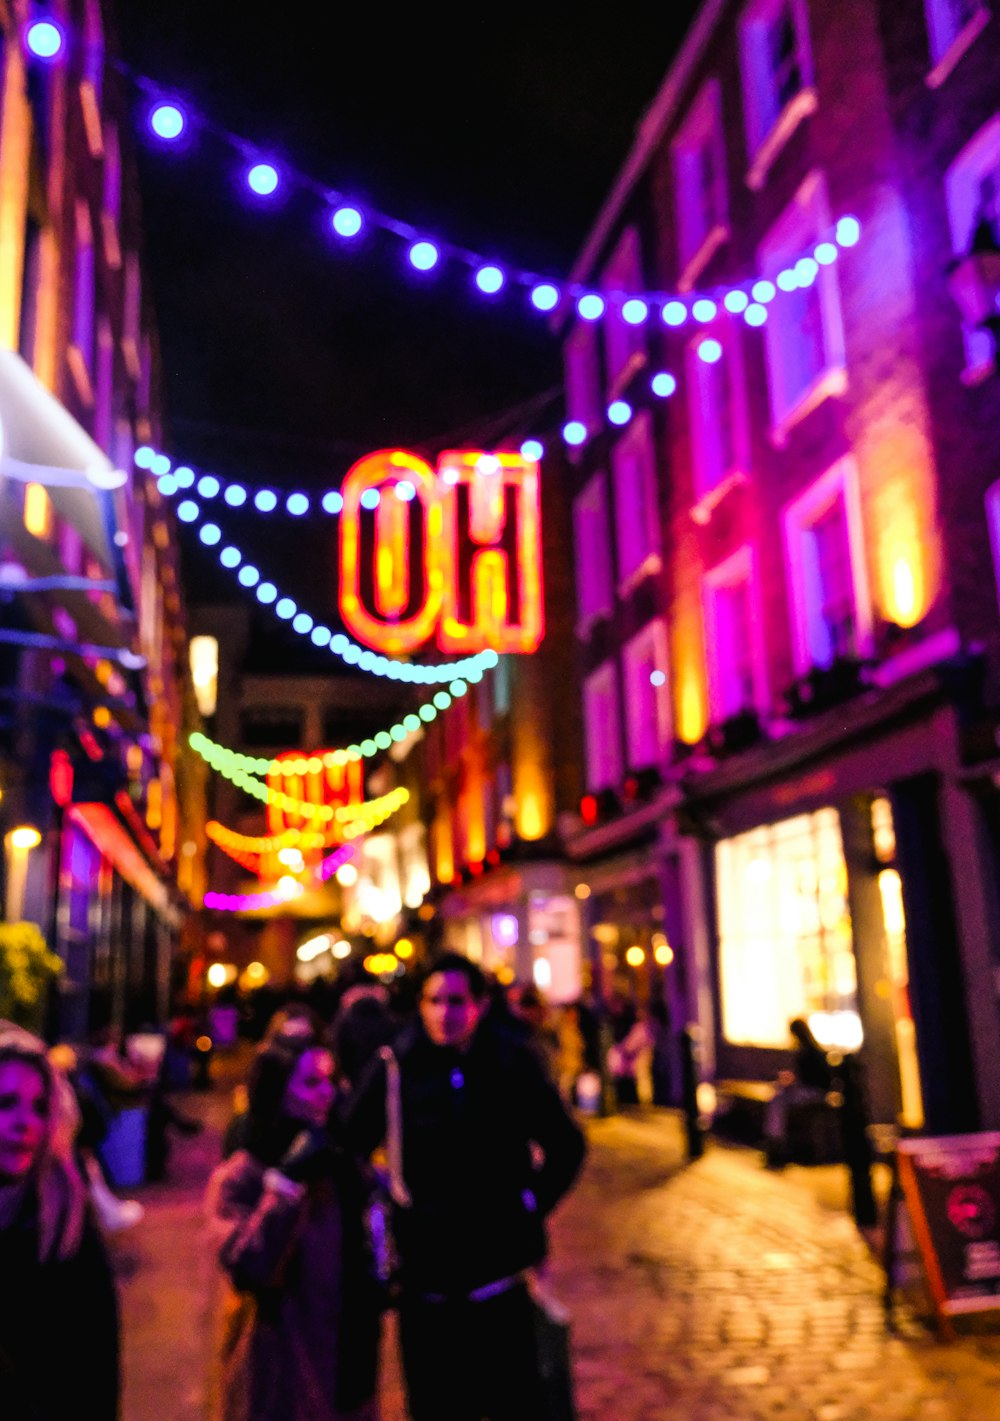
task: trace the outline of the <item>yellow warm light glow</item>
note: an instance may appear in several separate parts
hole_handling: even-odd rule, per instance
[[[260,961],[252,961],[247,966],[243,974],[243,978],[246,984],[251,987],[257,987],[266,983],[270,976],[268,969]]]
[[[582,901],[588,899],[591,895],[592,890],[586,883],[581,883],[576,885],[574,892],[577,899]]]
[[[18,851],[27,852],[37,847],[41,842],[41,835],[38,829],[33,826],[24,825],[17,827],[9,832],[7,836],[10,846]]]
[[[99,728],[106,728],[110,725],[111,719],[111,714],[109,710],[106,706],[97,706],[93,713],[93,724]]]
[[[918,546],[898,546],[889,556],[890,563],[885,599],[887,615],[899,626],[910,627],[919,622],[926,609],[922,554]]]
[[[354,864],[348,863],[344,863],[336,870],[335,875],[337,883],[344,887],[352,887],[357,883],[358,877],[358,871]]]
[[[218,639],[212,636],[202,635],[192,638],[190,645],[190,666],[198,709],[202,716],[212,716],[216,709],[219,663],[218,654]]]
[[[399,965],[397,958],[393,953],[376,953],[366,956],[363,962],[365,970],[374,975],[379,976],[394,973]]]
[[[548,820],[545,811],[545,802],[540,794],[535,792],[527,792],[518,802],[516,816],[517,835],[524,840],[531,841],[542,838],[548,829]]]
[[[349,941],[345,939],[339,939],[333,945],[332,951],[334,957],[340,960],[348,958],[351,954],[351,945]]]
[[[688,744],[695,744],[703,737],[706,727],[706,716],[704,699],[699,685],[693,676],[685,676],[681,685],[678,727],[680,739]]]
[[[157,778],[150,780],[147,789],[146,823],[149,828],[155,832],[162,828],[163,818],[163,794],[161,781]]]
[[[29,483],[25,486],[24,497],[24,522],[26,530],[38,538],[47,538],[51,525],[51,503],[46,490],[40,483]]]
[[[0,348],[16,351],[19,347],[24,249],[32,135],[32,118],[27,96],[23,57],[20,44],[7,44],[5,48],[4,79],[0,120],[3,144],[0,154]]]
[[[659,937],[659,941],[654,937],[654,959],[657,964],[661,966],[668,966],[674,961],[674,952],[665,938]]]
[[[630,967],[637,968],[643,965],[645,961],[645,952],[639,945],[633,945],[628,948],[625,955],[626,962]]]
[[[406,938],[402,938],[395,944],[395,952],[397,957],[404,960],[412,957],[414,950],[412,942]]]
[[[228,977],[228,973],[227,966],[220,962],[215,962],[210,965],[207,971],[206,977],[209,985],[214,988],[220,988],[226,984]]]

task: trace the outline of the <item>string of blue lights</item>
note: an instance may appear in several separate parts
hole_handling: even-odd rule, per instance
[[[361,204],[289,164],[270,157],[259,146],[221,126],[185,99],[118,60],[113,65],[141,94],[147,135],[157,145],[181,148],[194,142],[199,133],[209,134],[231,150],[241,166],[243,188],[250,199],[267,204],[296,188],[318,199],[325,229],[340,244],[358,243],[369,228],[381,229],[401,241],[411,274],[426,275],[448,260],[469,269],[475,291],[491,301],[514,289],[527,296],[528,307],[536,314],[549,315],[562,305],[574,307],[579,319],[590,322],[613,318],[635,328],[657,318],[669,329],[714,322],[722,309],[756,327],[767,322],[767,306],[779,290],[792,291],[813,284],[821,267],[836,262],[840,250],[857,244],[861,230],[855,217],[842,216],[829,235],[772,278],[762,275],[734,285],[722,285],[682,294],[662,291],[595,291],[578,283],[559,281],[508,264],[502,265],[460,245],[425,235],[409,224],[368,205]],[[51,14],[38,15],[25,26],[25,48],[37,62],[52,64],[68,53],[69,35],[64,25]]]

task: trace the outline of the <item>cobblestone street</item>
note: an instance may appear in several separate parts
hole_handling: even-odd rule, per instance
[[[830,1168],[769,1173],[754,1152],[712,1146],[697,1165],[683,1166],[680,1129],[674,1117],[661,1113],[589,1122],[590,1156],[582,1181],[557,1218],[553,1265],[554,1292],[572,1309],[579,1421],[748,1421],[771,1416],[787,1421],[976,1421],[1000,1414],[1000,1334],[984,1320],[964,1323],[961,1341],[943,1346],[914,1314],[903,1309],[895,1337],[885,1331],[882,1307],[882,1272],[844,1210],[844,1171]],[[194,1421],[203,1416],[214,1271],[203,1245],[200,1204],[204,1177],[214,1160],[228,1101],[216,1092],[196,1102],[208,1128],[178,1146],[169,1182],[138,1191],[148,1210],[144,1222],[115,1244],[122,1281],[125,1334],[125,1421]],[[406,1421],[390,1345],[384,1388],[385,1421]]]

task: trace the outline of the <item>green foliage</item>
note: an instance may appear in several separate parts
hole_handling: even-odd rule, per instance
[[[0,1019],[7,1019],[37,1034],[42,1029],[48,987],[64,967],[61,959],[50,951],[39,928],[32,922],[0,923]]]

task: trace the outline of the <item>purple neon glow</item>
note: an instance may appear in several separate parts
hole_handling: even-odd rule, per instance
[[[213,892],[206,893],[203,900],[204,906],[212,910],[237,912],[272,907],[301,895],[306,890],[302,884],[296,884],[295,889],[288,888],[255,894],[230,895]]]
[[[63,49],[64,43],[64,35],[60,26],[50,19],[35,20],[29,24],[25,33],[25,42],[29,51],[35,58],[48,62],[55,60]]]
[[[184,110],[177,103],[167,102],[158,102],[151,109],[148,118],[148,125],[154,136],[165,142],[175,141],[183,135],[187,122]]]

